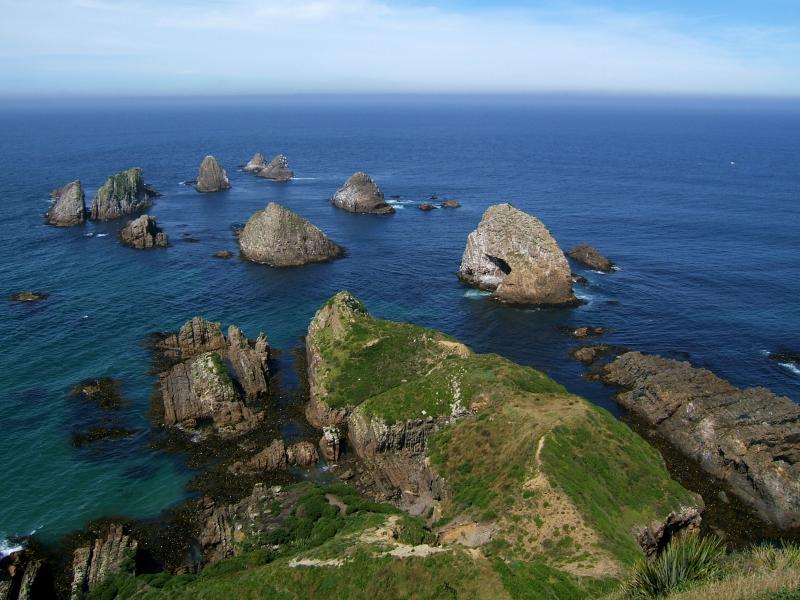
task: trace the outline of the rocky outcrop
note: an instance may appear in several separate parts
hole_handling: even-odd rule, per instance
[[[276,439],[269,446],[246,461],[235,462],[229,469],[232,473],[243,474],[256,474],[268,471],[284,470],[289,466],[308,466],[317,462],[319,457],[315,447],[310,442],[304,441],[289,445],[280,439]]]
[[[652,558],[658,555],[673,538],[684,534],[698,532],[700,528],[702,507],[685,507],[678,511],[672,511],[662,520],[656,521],[645,527],[639,528],[635,533],[636,540],[647,558]]]
[[[341,188],[336,191],[331,200],[334,205],[345,210],[356,213],[385,214],[394,213],[395,209],[385,202],[384,194],[370,176],[363,172],[357,172],[350,177]]]
[[[609,272],[613,270],[613,263],[593,247],[587,244],[580,244],[571,250],[568,254],[572,258],[583,265],[595,270],[605,272]]]
[[[223,250],[215,252],[212,256],[212,257],[216,258],[227,259],[232,258],[233,254],[229,251],[227,250]]]
[[[566,334],[572,337],[580,339],[584,338],[605,335],[607,332],[607,328],[600,326],[580,326],[576,328],[568,328],[564,330]]]
[[[388,427],[382,420],[368,417],[362,410],[356,409],[349,416],[347,421],[348,443],[371,476],[370,486],[382,496],[396,502],[401,509],[416,515],[427,515],[432,511],[436,503],[447,496],[446,482],[431,468],[426,459],[427,440],[430,434],[449,423],[449,419],[418,419],[399,422]]]
[[[247,548],[248,543],[263,538],[268,534],[282,526],[290,515],[299,498],[313,488],[312,484],[306,482],[286,488],[279,486],[268,487],[260,483],[255,485],[251,494],[238,502],[226,505],[218,505],[206,497],[200,502],[199,511],[203,524],[198,540],[205,562],[214,562],[237,554],[242,550]]]
[[[605,344],[595,344],[593,345],[581,346],[570,351],[570,355],[578,361],[586,365],[593,364],[602,358],[613,357],[623,354],[630,350],[622,346]],[[592,374],[590,378],[595,379],[596,375]]]
[[[168,244],[168,237],[158,225],[155,218],[149,215],[142,215],[136,219],[128,222],[122,229],[119,234],[122,244],[136,249],[157,248],[166,248]]]
[[[770,359],[779,363],[800,365],[800,352],[790,351],[781,351],[777,352],[773,352],[768,355]]]
[[[23,291],[14,293],[10,296],[10,300],[16,302],[20,302],[27,303],[41,301],[46,300],[49,296],[49,294],[45,293],[30,291]]]
[[[231,188],[227,174],[215,157],[209,155],[205,157],[200,166],[198,176],[195,182],[195,189],[199,192],[205,193],[222,191]]]
[[[323,434],[319,442],[319,446],[323,456],[327,462],[334,462],[339,460],[341,454],[342,446],[341,440],[342,436],[340,428],[334,425],[322,426]]]
[[[459,202],[455,200],[451,199],[450,200],[446,200],[444,201],[440,204],[441,208],[450,209],[458,208],[461,206]]]
[[[105,221],[114,219],[141,211],[152,205],[152,199],[160,194],[144,183],[143,174],[141,168],[135,167],[110,177],[98,191],[92,201],[90,217],[93,220]]]
[[[249,431],[258,426],[265,416],[257,407],[269,391],[268,374],[269,345],[263,333],[253,342],[247,339],[237,326],[229,327],[227,339],[222,335],[220,325],[196,317],[183,326],[178,333],[169,335],[157,344],[157,349],[178,363],[160,374],[160,385],[164,408],[164,424],[168,427],[194,429],[206,422],[210,423],[216,434],[222,437],[232,437]]]
[[[133,573],[135,566],[135,560],[138,549],[138,542],[130,537],[122,525],[111,525],[107,534],[94,540],[93,544],[76,549],[73,556],[72,569],[71,600],[77,600],[94,589],[108,577],[119,573],[124,569]]]
[[[76,180],[66,185],[51,192],[51,203],[50,207],[45,215],[46,220],[48,224],[61,227],[69,227],[83,224],[86,219],[85,195],[82,188],[80,180]]]
[[[262,168],[256,171],[256,175],[259,177],[282,182],[290,180],[294,175],[293,171],[289,168],[288,159],[283,154],[279,154],[272,159],[269,164],[267,164]]]
[[[239,242],[243,255],[251,261],[277,267],[299,266],[315,262],[325,261],[342,256],[344,250],[332,241],[319,229],[302,217],[275,202],[269,204],[264,210],[256,212],[248,221],[239,237]]]
[[[418,209],[424,212],[428,212],[433,210],[434,208],[433,204],[427,203],[423,203],[419,205],[418,204]]]
[[[458,275],[465,282],[478,288],[492,291],[494,298],[511,303],[539,305],[576,305],[577,300],[573,293],[571,274],[568,263],[562,251],[545,226],[538,219],[507,204],[499,204],[487,208],[477,229],[469,234]]]
[[[125,403],[121,393],[121,381],[110,378],[85,379],[73,387],[70,393],[73,397],[92,402],[104,410],[119,410]]]
[[[616,397],[618,402],[655,429],[682,453],[698,461],[704,470],[728,484],[735,495],[756,509],[763,519],[780,528],[800,527],[800,407],[787,398],[777,396],[763,388],[740,389],[704,369],[692,367],[689,363],[629,351],[603,367],[599,375],[602,381],[625,388]]]
[[[21,550],[4,557],[0,554],[0,600],[35,600],[54,597],[54,593],[51,574],[45,561],[32,555],[27,550]]]
[[[257,172],[266,167],[268,164],[264,155],[260,153],[256,153],[250,160],[243,168],[243,171],[248,172]]]

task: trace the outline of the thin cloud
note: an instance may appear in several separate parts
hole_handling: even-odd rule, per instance
[[[663,13],[622,13],[588,5],[559,9],[486,8],[461,11],[429,5],[410,5],[372,0],[301,0],[291,3],[268,0],[233,0],[213,4],[197,0],[139,1],[74,0],[71,4],[42,0],[21,4],[0,27],[0,81],[12,82],[16,89],[3,89],[4,94],[54,90],[64,93],[137,93],[142,89],[139,81],[126,82],[125,73],[147,74],[150,93],[373,92],[548,92],[800,95],[800,60],[791,27],[699,27]],[[66,51],[49,66],[45,56],[57,54]],[[103,72],[114,82],[114,87],[104,86]]]

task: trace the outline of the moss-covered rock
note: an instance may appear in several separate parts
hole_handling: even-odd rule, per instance
[[[105,221],[114,219],[141,211],[152,205],[152,199],[159,194],[145,183],[142,170],[137,166],[128,170],[111,176],[99,189],[92,201],[90,217],[93,220]]]

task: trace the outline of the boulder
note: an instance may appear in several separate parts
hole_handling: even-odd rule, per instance
[[[615,397],[619,403],[652,427],[683,454],[697,461],[704,470],[728,484],[734,494],[756,509],[764,520],[780,528],[800,527],[800,407],[788,398],[776,396],[764,388],[739,389],[705,369],[695,368],[689,363],[629,351],[601,368],[600,379],[606,383],[620,386],[624,389]]]
[[[243,171],[248,172],[257,172],[264,168],[268,164],[264,155],[260,153],[256,153],[250,160],[243,168]]]
[[[449,200],[445,200],[439,205],[443,208],[448,209],[458,208],[461,206],[459,202],[455,200],[451,199]]]
[[[45,216],[47,223],[55,226],[66,227],[84,224],[86,217],[85,196],[80,181],[76,180],[66,185],[51,192],[51,204]]]
[[[215,252],[212,256],[216,258],[227,259],[231,258],[233,255],[230,251],[226,250],[220,250],[222,251]]]
[[[129,221],[122,229],[119,234],[122,244],[136,249],[157,248],[166,248],[168,244],[168,237],[158,226],[155,218],[149,215],[142,215],[136,219]]]
[[[493,298],[511,303],[539,305],[575,305],[579,303],[573,293],[571,274],[566,257],[543,223],[534,217],[515,208],[509,204],[498,204],[487,208],[477,229],[469,234],[458,275],[467,284],[493,292]]]
[[[430,211],[434,209],[433,205],[429,203],[423,203],[419,205],[418,204],[418,209],[425,212]]]
[[[571,258],[591,269],[604,272],[609,272],[613,270],[613,263],[593,247],[587,244],[580,244],[574,248],[568,253]]]
[[[222,191],[231,188],[227,174],[216,159],[212,156],[208,154],[203,160],[200,166],[198,176],[195,182],[195,189],[199,192],[205,193]]]
[[[700,529],[702,507],[685,507],[678,511],[671,511],[663,520],[655,521],[647,526],[639,528],[635,533],[636,540],[647,558],[654,558],[663,550],[672,539],[686,533],[697,533]]]
[[[350,177],[341,188],[336,191],[331,200],[334,205],[345,210],[356,213],[385,214],[395,213],[395,209],[385,202],[384,194],[370,176],[363,172],[357,172]]]
[[[567,328],[565,331],[569,336],[580,339],[590,337],[604,335],[607,331],[606,327],[598,326],[581,326],[573,329]]]
[[[156,197],[159,193],[145,184],[141,168],[136,167],[112,176],[101,186],[92,201],[90,219],[94,220],[105,221],[114,219],[141,211],[152,205],[152,198]]]
[[[285,155],[279,154],[271,160],[269,164],[266,165],[255,173],[259,177],[282,182],[290,180],[294,175],[293,171],[289,168],[288,160]]]
[[[97,538],[88,546],[77,548],[73,553],[71,590],[70,599],[75,600],[83,597],[94,589],[108,577],[119,573],[124,569],[133,572],[135,568],[135,559],[138,549],[138,542],[127,533],[122,525],[115,524],[110,526],[107,534]]]
[[[305,441],[301,441],[287,447],[286,451],[287,457],[287,461],[289,465],[304,466],[309,466],[315,464],[319,459],[319,455],[315,446],[311,442]]]
[[[257,212],[249,219],[239,237],[239,243],[243,255],[251,261],[276,267],[299,266],[315,262],[325,261],[342,256],[344,250],[328,238],[322,231],[294,212],[276,203],[270,203],[265,209]]]

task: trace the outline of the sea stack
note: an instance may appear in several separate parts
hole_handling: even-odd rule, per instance
[[[85,195],[79,180],[76,180],[60,188],[56,189],[51,192],[52,201],[50,207],[45,216],[47,223],[51,225],[62,227],[67,227],[84,224],[86,218]]]
[[[286,156],[282,154],[279,154],[270,161],[270,163],[266,165],[261,169],[256,172],[257,176],[264,178],[282,182],[290,180],[294,175],[293,171],[289,168],[288,160]]]
[[[90,219],[102,221],[111,220],[140,211],[152,205],[152,198],[160,194],[145,184],[141,168],[135,167],[125,171],[111,176],[101,187],[93,199],[91,210]]]
[[[357,172],[348,179],[343,186],[336,191],[331,200],[335,206],[355,213],[386,214],[394,213],[395,209],[385,202],[384,194],[370,176],[363,172]]]
[[[494,298],[511,303],[549,306],[578,304],[573,292],[571,272],[565,255],[543,223],[533,216],[521,211],[506,203],[491,206],[485,212],[477,229],[469,234],[458,275],[465,282],[478,288],[492,291]]]
[[[270,203],[265,209],[257,212],[249,219],[239,237],[239,242],[243,255],[251,261],[277,267],[299,266],[314,262],[324,261],[342,256],[344,250],[328,238],[323,232],[308,221],[290,210],[276,203]]]
[[[204,158],[201,164],[195,184],[195,189],[199,192],[207,193],[208,192],[216,192],[226,190],[231,187],[227,174],[215,157],[209,155]]]
[[[613,264],[609,259],[604,256],[595,248],[587,244],[580,244],[571,250],[568,254],[572,258],[583,265],[595,270],[605,272],[609,272],[613,270]]]
[[[243,168],[243,171],[247,172],[251,172],[255,173],[266,167],[268,164],[264,155],[260,153],[256,153],[250,160]]]
[[[136,219],[128,222],[124,228],[120,231],[120,238],[123,245],[138,249],[142,249],[158,247],[165,248],[168,244],[168,240],[167,236],[158,226],[155,218],[149,215],[142,215]]]

